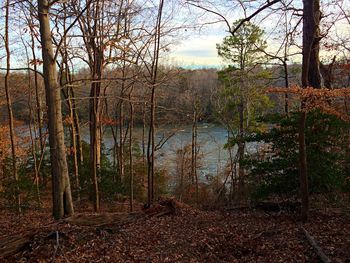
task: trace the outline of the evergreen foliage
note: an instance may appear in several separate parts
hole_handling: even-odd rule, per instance
[[[250,180],[255,189],[253,196],[257,198],[264,198],[271,194],[277,194],[283,196],[293,196],[297,195],[299,186],[298,161],[298,146],[297,142],[298,130],[298,124],[300,115],[296,112],[289,115],[289,116],[277,114],[266,116],[261,120],[274,126],[269,131],[257,133],[245,138],[248,141],[260,142],[265,146],[263,151],[253,156],[246,156],[244,163],[246,169],[250,170]],[[310,191],[312,193],[328,193],[340,191],[350,191],[350,186],[346,172],[346,165],[349,160],[346,152],[348,124],[334,116],[322,113],[318,111],[313,111],[308,114],[306,132],[306,141]]]

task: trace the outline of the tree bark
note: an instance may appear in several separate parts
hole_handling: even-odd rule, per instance
[[[53,202],[53,214],[56,220],[66,216],[71,216],[74,212],[68,170],[64,140],[64,132],[63,127],[61,105],[60,88],[58,84],[57,77],[56,62],[54,59],[50,26],[49,12],[50,6],[48,0],[38,0],[38,13],[40,25],[40,35],[42,48],[43,66],[43,72],[45,85],[46,101],[48,112],[48,125],[49,135],[50,153],[52,180]]]
[[[320,7],[319,0],[303,0],[303,49],[302,53],[303,57],[302,62],[302,84],[303,88],[310,86],[314,88],[321,88],[321,81],[319,63],[319,46],[320,34],[319,30],[320,16]],[[305,107],[306,102],[302,100],[301,106],[301,110],[299,126],[299,169],[300,185],[302,205],[301,212],[301,218],[303,222],[308,221],[309,203],[308,176],[307,165],[306,140],[305,136],[306,124],[306,119],[307,115]]]
[[[284,74],[285,84],[285,88],[289,88],[289,77],[288,72],[287,57],[285,57],[283,61]],[[289,97],[288,93],[285,93],[284,98],[284,110],[286,115],[288,115],[289,111]]]
[[[9,88],[10,70],[10,60],[9,37],[9,16],[10,0],[6,0],[5,19],[5,38],[6,60],[6,64],[5,85],[6,103],[7,105],[8,119],[10,131],[11,150],[12,156],[12,169],[13,177],[15,184],[15,195],[17,210],[20,214],[21,210],[21,204],[19,184],[19,179],[17,171],[16,151],[15,140],[14,120],[13,116],[12,105],[12,101],[10,92]]]
[[[161,34],[161,24],[164,0],[160,0],[156,24],[156,28],[154,38],[154,42],[153,59],[151,69],[152,70],[151,75],[151,88],[150,111],[150,119],[148,139],[147,153],[148,175],[148,203],[149,207],[153,202],[154,198],[154,177],[155,163],[154,165],[155,159],[155,113],[156,105],[155,86],[157,81],[157,77],[159,57],[160,44]]]
[[[101,2],[97,0],[94,4],[93,13],[91,14],[88,12],[94,19],[93,26],[88,25],[89,30],[85,33],[93,35],[86,42],[87,48],[90,52],[89,57],[89,61],[92,80],[90,95],[90,145],[90,152],[91,178],[93,185],[93,194],[94,210],[97,212],[100,208],[98,180],[98,173],[100,168],[101,146],[101,134],[100,111],[101,104],[100,99],[101,83],[103,68],[103,61],[104,57],[100,34],[102,30],[99,19],[100,19]]]
[[[130,211],[132,212],[134,208],[133,206],[134,192],[134,178],[133,159],[132,149],[133,137],[133,120],[134,116],[133,115],[134,113],[133,104],[131,100],[131,97],[132,89],[129,94],[129,100],[130,112],[129,131],[129,166],[130,186]]]
[[[199,188],[198,183],[197,164],[197,114],[196,103],[194,103],[193,119],[192,128],[192,134],[191,153],[191,173],[192,183],[195,183],[195,192],[196,196],[195,197],[197,207],[199,204]]]
[[[33,160],[34,165],[35,181],[37,197],[38,204],[39,208],[41,206],[39,177],[39,173],[37,157],[37,148],[35,138],[33,135],[32,130],[32,119],[36,120],[35,119],[32,108],[32,97],[31,88],[32,90],[31,84],[31,80],[30,71],[28,71],[29,94],[28,99],[28,106],[29,112],[28,116],[29,120],[29,132],[31,143],[31,152]],[[36,127],[34,124],[34,136],[35,134]],[[28,60],[29,62],[29,58],[28,56]]]

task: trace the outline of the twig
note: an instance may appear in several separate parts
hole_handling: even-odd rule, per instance
[[[55,262],[55,258],[59,247],[59,233],[60,232],[56,231],[56,245],[54,247],[54,252],[52,260],[52,262]]]
[[[324,263],[330,263],[331,261],[326,255],[321,248],[317,243],[315,240],[303,226],[300,226],[300,227],[304,233],[308,241],[312,247],[313,247],[321,261]]]

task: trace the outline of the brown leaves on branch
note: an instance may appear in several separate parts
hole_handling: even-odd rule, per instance
[[[302,88],[298,86],[293,86],[289,88],[277,87],[271,87],[267,89],[267,92],[272,93],[283,93],[296,94],[301,96],[301,98],[307,98],[311,96],[315,96],[320,98],[324,97],[333,98],[341,98],[350,97],[350,89],[348,88],[329,89],[325,88],[318,89],[310,87],[304,88]]]
[[[15,139],[16,144],[15,144],[17,152],[17,156],[18,160],[22,160],[23,159],[27,156],[29,144],[29,136],[22,135],[28,131],[23,128],[23,123],[19,121],[15,120],[14,125],[16,130]],[[9,125],[7,124],[4,124],[0,125],[0,176],[2,172],[5,159],[9,157],[11,152],[10,129]]]
[[[318,89],[310,87],[302,88],[298,86],[294,86],[289,88],[277,87],[271,87],[266,90],[269,93],[275,93],[292,94],[298,96],[300,101],[304,101],[304,106],[302,110],[307,111],[318,109],[325,113],[336,116],[341,119],[345,121],[350,121],[350,117],[344,108],[345,104],[344,101],[350,98],[350,89],[348,88],[329,89],[325,88]]]
[[[31,59],[29,62],[30,65],[40,65],[44,62],[42,60],[38,59]]]

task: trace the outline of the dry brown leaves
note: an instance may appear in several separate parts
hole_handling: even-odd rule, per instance
[[[51,228],[44,228],[31,242],[29,248],[15,256],[8,258],[8,262],[83,262],[318,262],[317,258],[299,228],[299,223],[290,215],[267,214],[257,211],[237,211],[233,212],[203,211],[184,205],[176,205],[176,214],[159,217],[145,217],[119,225],[110,224],[98,227],[78,226],[66,223],[58,224]],[[335,262],[347,262],[350,258],[350,242],[349,215],[327,211],[327,213],[313,212],[310,223],[304,225],[315,238],[328,256]]]

